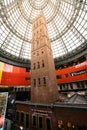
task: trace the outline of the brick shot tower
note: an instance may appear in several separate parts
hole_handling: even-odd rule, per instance
[[[52,53],[50,41],[48,35],[48,33],[46,25],[46,20],[45,18],[42,14],[38,16],[33,22],[32,39],[31,57],[31,101],[35,103],[54,103],[58,98],[58,91],[57,87],[56,78],[55,70],[54,61]]]

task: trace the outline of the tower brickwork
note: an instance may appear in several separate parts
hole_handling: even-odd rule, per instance
[[[46,21],[44,16],[43,15],[39,15],[33,22],[32,40],[31,59],[31,101],[37,103],[51,103],[55,102],[58,98],[58,92],[56,80],[55,70],[54,61],[52,53],[51,46],[50,42],[46,25]]]

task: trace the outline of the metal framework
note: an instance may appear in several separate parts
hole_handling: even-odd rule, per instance
[[[60,61],[64,59],[72,56],[76,54],[85,49],[84,53],[87,53],[87,0],[0,0],[0,55],[3,59],[8,58],[8,61],[12,61],[18,63],[23,63],[27,65],[30,63],[31,55],[31,49],[32,29],[32,20],[37,17],[38,14],[43,13],[46,18],[47,22],[47,24],[48,32],[51,43],[53,54],[55,61]]]

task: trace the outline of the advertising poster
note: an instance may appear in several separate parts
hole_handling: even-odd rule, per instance
[[[0,92],[0,130],[4,130],[4,124],[6,111],[7,104],[8,96],[8,92]]]

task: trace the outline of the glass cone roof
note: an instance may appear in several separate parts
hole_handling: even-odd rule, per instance
[[[73,54],[81,49],[85,46],[87,45],[87,0],[0,0],[0,51],[6,55],[13,56],[14,61],[15,57],[22,60],[22,59],[26,60],[26,61],[31,59],[31,49],[32,29],[32,20],[36,18],[40,13],[43,13],[46,18],[47,22],[47,24],[48,32],[51,43],[53,53],[53,57],[56,58],[62,57],[71,53]]]

